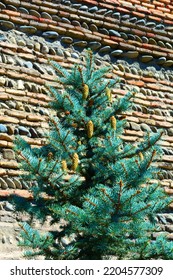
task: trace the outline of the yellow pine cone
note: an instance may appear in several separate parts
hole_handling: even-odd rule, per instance
[[[61,163],[62,169],[63,171],[67,171],[67,164],[66,160],[62,160]]]
[[[79,163],[79,158],[77,153],[74,153],[72,160],[72,169],[74,172],[77,168]]]
[[[110,102],[112,102],[112,94],[111,90],[107,87],[106,88],[106,94],[109,101]]]
[[[111,127],[115,130],[116,130],[116,124],[117,122],[115,117],[113,115],[110,119],[111,123]]]
[[[50,161],[53,157],[53,153],[51,152],[49,152],[48,155],[48,160]]]
[[[90,120],[87,124],[87,132],[88,138],[91,138],[93,135],[94,129],[94,125],[92,121]]]
[[[89,88],[87,84],[84,84],[83,89],[83,99],[86,100],[89,94]]]
[[[144,159],[144,157],[142,153],[143,152],[139,152],[139,156],[141,161],[145,160]]]

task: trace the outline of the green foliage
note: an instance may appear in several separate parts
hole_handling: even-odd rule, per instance
[[[157,143],[163,133],[162,130],[155,134],[146,134],[143,140],[134,144],[126,143],[122,136],[126,123],[125,119],[121,117],[126,110],[130,110],[134,93],[129,92],[122,98],[112,98],[111,87],[116,88],[117,80],[104,78],[110,68],[95,69],[94,57],[89,49],[86,53],[86,65],[74,65],[72,70],[68,71],[54,61],[50,62],[57,72],[57,81],[65,86],[63,93],[59,93],[57,89],[51,86],[47,85],[52,100],[51,105],[57,112],[58,117],[50,118],[50,130],[45,135],[47,144],[41,148],[33,148],[22,139],[17,137],[15,143],[15,149],[22,168],[25,172],[23,178],[28,184],[34,200],[25,202],[16,197],[16,210],[25,211],[44,222],[48,214],[52,219],[52,225],[63,220],[66,221],[59,231],[53,231],[43,236],[27,224],[23,225],[21,245],[31,249],[27,256],[43,255],[47,259],[101,259],[108,258],[114,255],[118,258],[141,259],[158,258],[173,259],[173,243],[168,241],[163,235],[155,240],[152,237],[152,232],[157,231],[156,214],[163,212],[171,201],[159,184],[151,183],[151,179],[157,178],[160,171],[153,164],[162,153]]]

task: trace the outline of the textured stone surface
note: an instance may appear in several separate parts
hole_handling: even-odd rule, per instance
[[[173,159],[172,155],[173,139],[172,99],[173,91],[173,45],[172,41],[173,21],[173,7],[165,0],[159,6],[160,1],[149,1],[127,0],[126,2],[113,0],[90,1],[86,0],[80,1],[31,1],[5,0],[0,2],[0,48],[1,52],[0,57],[0,189],[0,197],[8,197],[10,191],[17,192],[29,199],[31,194],[26,195],[27,185],[19,179],[20,172],[12,150],[13,146],[14,135],[19,134],[23,137],[32,145],[37,147],[42,145],[44,130],[49,128],[48,123],[48,104],[49,100],[44,87],[45,81],[55,85],[54,78],[55,73],[48,63],[48,59],[54,59],[69,69],[84,55],[84,48],[91,48],[96,55],[96,66],[112,65],[112,78],[120,77],[121,81],[118,89],[113,90],[113,94],[122,97],[129,90],[136,89],[137,93],[134,99],[134,112],[127,116],[128,123],[125,132],[124,139],[133,143],[141,139],[144,133],[154,131],[163,128],[165,132],[160,143],[164,148],[164,156],[160,164],[163,174],[161,182],[167,193],[172,196],[173,180],[173,173],[172,169]],[[0,236],[3,245],[14,245],[16,237],[3,231],[3,236]],[[162,215],[158,223],[164,222],[162,230],[167,230],[171,235],[171,217]],[[4,228],[4,222],[11,226],[15,220],[12,216],[6,216],[2,214],[1,227]],[[5,207],[0,203],[0,207]]]

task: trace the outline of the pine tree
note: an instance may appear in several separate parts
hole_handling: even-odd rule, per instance
[[[107,67],[96,69],[92,52],[87,49],[85,65],[74,65],[72,70],[68,71],[55,61],[49,61],[57,74],[57,82],[64,86],[63,93],[59,93],[58,88],[47,85],[48,91],[52,99],[50,106],[57,112],[57,117],[50,117],[50,131],[45,133],[46,143],[42,148],[33,148],[25,141],[21,137],[17,137],[15,143],[15,149],[21,167],[25,172],[23,178],[28,184],[33,197],[32,201],[23,202],[19,197],[15,197],[16,211],[24,211],[43,222],[51,215],[52,225],[64,220],[61,230],[49,232],[43,235],[29,224],[21,223],[22,228],[20,245],[30,249],[26,253],[27,257],[42,255],[47,259],[106,259],[115,256],[119,259],[149,259],[154,258],[173,259],[173,243],[167,240],[165,236],[159,236],[156,240],[152,238],[153,232],[158,231],[156,215],[163,212],[170,203],[170,199],[158,183],[152,183],[152,178],[158,178],[159,171],[155,163],[162,152],[157,143],[164,131],[156,133],[147,133],[143,139],[137,143],[133,144],[125,142],[122,136],[126,125],[125,112],[131,108],[134,92],[129,92],[122,98],[113,97],[111,88],[116,88],[119,80],[107,79],[106,75],[111,69]]]

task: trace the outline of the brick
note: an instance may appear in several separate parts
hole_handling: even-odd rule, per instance
[[[130,83],[128,84],[139,86],[139,87],[143,87],[144,86],[144,82],[142,81],[131,80],[127,82]]]
[[[32,127],[39,127],[40,126],[40,122],[33,122],[25,120],[20,120],[19,123],[20,125]],[[37,103],[38,105],[38,101],[37,99]]]
[[[0,175],[1,177],[5,175],[6,175],[6,170],[5,169],[1,169],[0,167]]]
[[[141,13],[134,11],[133,10],[132,15],[140,18],[145,18],[145,14],[143,13]]]
[[[7,9],[6,11],[4,8],[3,13],[9,15],[11,17],[20,17],[21,13],[20,15],[20,12],[18,12],[10,10]]]
[[[52,31],[58,32],[60,34],[64,35],[66,32],[66,28],[65,28],[58,26],[54,26],[50,24],[48,24],[48,29],[50,29]]]
[[[18,17],[10,16],[10,19],[13,23],[23,25],[28,25],[29,23],[30,22],[26,19],[22,19],[24,18]]]
[[[84,34],[83,33],[76,30],[67,30],[66,33],[67,36],[69,36],[73,38],[82,39],[87,38],[87,35],[90,36],[94,36],[90,34]]]
[[[157,21],[160,22],[163,20],[159,17],[150,15],[147,17],[151,20]]]
[[[57,14],[57,9],[54,9],[46,7],[40,5],[39,8],[40,11],[43,12],[47,12],[48,14],[55,15]]]
[[[18,167],[18,163],[15,161],[10,160],[12,161],[10,161],[0,160],[0,167],[7,168],[17,169]]]
[[[19,120],[15,118],[6,116],[0,116],[0,123],[9,123],[7,122],[12,123],[18,124],[19,122]]]
[[[26,119],[28,120],[26,121],[38,122],[44,120],[43,116],[33,115],[34,114],[30,114],[28,115],[27,115]]]
[[[48,25],[49,24],[40,22],[36,21],[38,22],[31,20],[29,21],[29,25],[30,25],[38,29],[39,30],[43,30],[43,31],[48,29]]]
[[[3,140],[0,140],[0,147],[8,147],[8,142]]]
[[[9,99],[9,95],[4,93],[0,93],[0,101],[4,101]]]
[[[3,20],[9,20],[10,16],[9,18],[9,15],[5,14],[1,14],[0,12],[0,19]]]
[[[108,45],[112,47],[117,47],[118,45],[119,44],[115,41],[107,39],[104,39],[100,42],[104,45]]]
[[[1,133],[0,134],[0,140],[6,140],[4,141],[12,142],[13,141],[13,137],[8,135],[9,134]]]
[[[4,112],[4,114],[10,116],[11,117],[15,117],[19,119],[25,119],[27,115],[28,114],[22,111],[18,111],[8,110]]]

